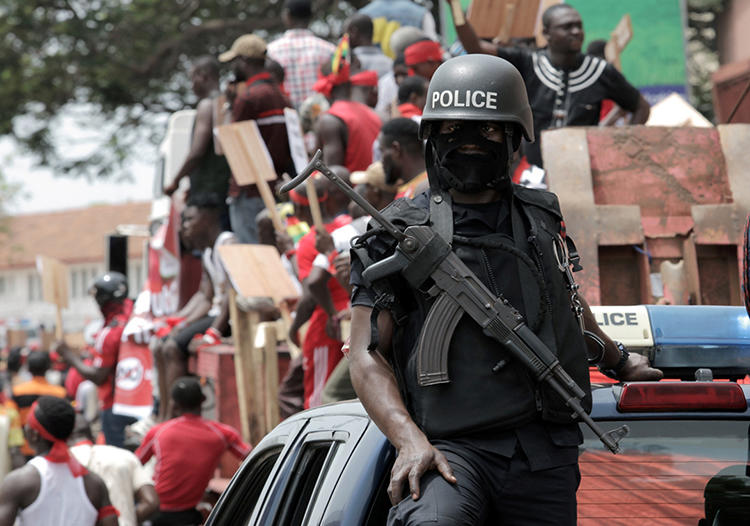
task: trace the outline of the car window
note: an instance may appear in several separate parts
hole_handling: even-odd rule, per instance
[[[314,441],[305,444],[299,456],[282,501],[277,523],[289,526],[295,526],[303,524],[308,507],[317,492],[326,461],[330,458],[337,442],[329,441]]]
[[[254,459],[251,464],[242,468],[242,475],[237,484],[232,485],[230,489],[231,495],[227,495],[225,503],[221,508],[221,512],[214,518],[212,524],[242,524],[249,520],[255,508],[259,503],[260,494],[270,474],[282,451],[282,445],[268,449]]]
[[[619,422],[629,425],[630,433],[621,443],[623,453],[612,455],[586,427],[579,460],[581,479],[578,494],[578,525],[585,526],[608,524],[697,524],[703,519],[702,524],[750,524],[750,511],[746,505],[737,508],[737,503],[750,500],[750,479],[746,470],[748,459],[748,421],[708,420],[650,420]]]

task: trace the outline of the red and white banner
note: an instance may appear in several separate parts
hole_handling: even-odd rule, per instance
[[[153,387],[155,379],[151,351],[148,344],[151,338],[169,327],[164,318],[177,310],[179,299],[179,270],[180,264],[178,234],[179,215],[172,203],[168,220],[160,226],[149,242],[147,283],[135,302],[133,313],[123,332],[116,371],[113,413],[140,418],[148,417],[153,411]]]

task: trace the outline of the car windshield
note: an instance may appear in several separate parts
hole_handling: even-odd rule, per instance
[[[624,451],[616,456],[606,450],[597,437],[586,428],[580,455],[581,482],[578,493],[578,524],[583,526],[629,524],[653,524],[697,525],[701,519],[709,519],[704,524],[729,524],[732,517],[745,525],[749,516],[750,483],[747,474],[749,425],[747,421],[711,421],[651,420],[622,422],[630,427],[630,434],[620,443]],[[616,427],[620,422],[604,422],[606,429]],[[717,512],[722,521],[714,523]]]

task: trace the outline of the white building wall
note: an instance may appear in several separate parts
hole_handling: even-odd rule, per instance
[[[0,324],[10,328],[36,328],[41,324],[50,329],[55,324],[56,310],[54,305],[42,301],[41,282],[35,267],[15,270],[0,270]],[[82,330],[87,323],[101,316],[97,305],[88,293],[90,287],[98,276],[104,272],[104,264],[87,263],[81,264],[69,265],[69,280],[68,285],[69,293],[68,308],[62,311],[63,325],[66,332],[77,332]],[[142,290],[147,272],[142,259],[133,259],[128,262],[129,295],[132,299]]]

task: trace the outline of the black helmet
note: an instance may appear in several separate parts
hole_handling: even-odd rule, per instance
[[[509,62],[498,57],[482,54],[471,54],[453,58],[443,63],[436,71],[430,82],[425,106],[420,126],[420,138],[425,139],[429,137],[432,122],[447,120],[467,120],[509,122],[517,124],[528,141],[533,142],[534,138],[532,113],[528,100],[525,84],[518,70]]]
[[[128,285],[126,276],[119,272],[111,271],[99,277],[90,288],[89,292],[95,299],[98,305],[101,306],[111,302],[121,302],[128,296]]]

